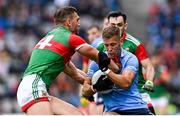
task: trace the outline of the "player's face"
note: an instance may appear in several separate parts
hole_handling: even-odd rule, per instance
[[[92,28],[87,31],[88,35],[88,39],[90,43],[95,39],[99,37],[100,35],[100,34],[99,30],[95,27]]]
[[[76,12],[75,14],[74,12],[73,17],[74,18],[70,19],[70,29],[73,33],[78,34],[79,32],[80,22],[80,18]]]
[[[108,55],[110,58],[114,58],[118,55],[120,54],[120,49],[121,45],[120,44],[120,40],[117,36],[113,36],[112,38],[107,39],[103,39],[103,41],[108,53]]]
[[[122,35],[120,36],[122,36],[124,32],[127,28],[127,23],[125,23],[122,16],[118,16],[120,17],[110,17],[109,20],[109,25],[116,26],[119,28],[122,33]]]

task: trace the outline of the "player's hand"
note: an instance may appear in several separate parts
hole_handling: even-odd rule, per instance
[[[148,80],[147,80],[145,84],[144,84],[142,88],[145,90],[152,92],[154,92],[154,85],[152,81]]]
[[[107,77],[106,75],[101,75],[101,77],[99,77],[99,78],[96,83],[97,84],[92,85],[95,92],[96,91],[103,91],[108,90],[113,88],[114,83],[108,78]]]
[[[85,82],[82,87],[82,93],[81,91],[83,97],[84,96],[85,98],[89,98],[88,97],[93,95],[95,92],[92,88],[92,85],[88,84],[90,83]]]
[[[108,66],[110,63],[110,58],[107,56],[108,55],[103,52],[99,52],[98,55],[98,61],[99,69],[104,72],[104,71],[108,70]]]

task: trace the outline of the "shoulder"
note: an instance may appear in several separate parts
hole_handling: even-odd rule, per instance
[[[123,67],[124,65],[124,70],[127,69],[128,69],[136,73],[138,69],[139,65],[137,57],[133,54],[125,50],[122,50],[122,52],[124,55],[124,56],[121,61],[122,61],[123,65],[124,63]]]
[[[130,42],[136,45],[137,46],[138,46],[143,43],[139,40],[141,39],[138,39],[128,33],[127,34],[125,40],[126,41]]]
[[[122,53],[125,59],[128,59],[128,61],[132,61],[133,62],[138,63],[138,59],[137,58],[134,54],[130,52],[125,50],[122,48]]]
[[[70,34],[70,39],[83,39],[83,38],[73,33]]]
[[[86,45],[85,39],[84,41],[83,38],[75,34],[71,34],[69,38],[69,43],[70,47],[77,50],[81,47],[83,46],[81,45]]]

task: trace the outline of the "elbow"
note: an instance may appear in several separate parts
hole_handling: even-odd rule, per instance
[[[128,83],[124,85],[123,89],[128,90],[131,84]]]
[[[128,82],[127,80],[127,82],[123,84],[123,87],[121,84],[121,86],[124,90],[128,90],[131,85],[131,82]]]

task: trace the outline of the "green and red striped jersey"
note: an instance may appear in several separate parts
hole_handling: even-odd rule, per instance
[[[139,64],[138,79],[138,87],[141,92],[143,90],[141,89],[145,82],[144,78],[143,77],[142,70],[142,66],[140,62],[140,61],[145,59],[149,57],[148,56],[145,48],[141,41],[136,38],[125,32],[123,35],[122,39],[121,37],[121,42],[123,43],[121,47],[126,50],[134,54],[138,58]],[[100,51],[106,51],[106,49],[103,43],[101,43],[98,47],[97,45],[97,49]]]
[[[32,52],[30,60],[28,65],[24,73],[24,76],[32,74],[38,74],[42,79],[45,83],[47,87],[48,88],[53,80],[57,77],[59,73],[63,71],[66,63],[69,62],[72,56],[75,52],[77,50],[81,47],[87,43],[80,37],[72,33],[67,29],[63,27],[57,27],[51,31],[42,39],[36,44]]]

